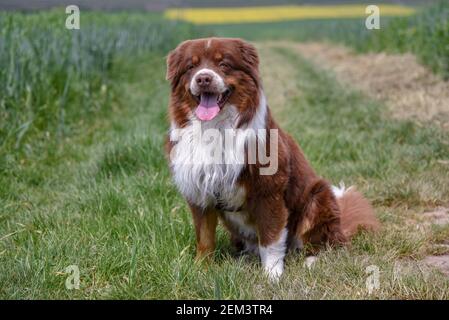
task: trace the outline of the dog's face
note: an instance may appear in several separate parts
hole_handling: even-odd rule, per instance
[[[255,48],[241,39],[221,38],[207,38],[205,39],[189,40],[182,43],[174,50],[169,53],[167,60],[167,80],[171,81],[172,94],[171,113],[177,118],[183,117],[187,118],[189,114],[194,114],[200,121],[208,121],[214,119],[228,104],[236,107],[239,113],[240,123],[248,121],[258,105],[259,88],[260,84],[258,67],[259,59]]]

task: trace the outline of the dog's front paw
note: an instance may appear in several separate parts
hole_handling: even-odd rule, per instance
[[[271,281],[276,282],[279,280],[284,270],[284,252],[282,251],[272,250],[261,247],[259,251],[260,251],[261,262],[265,272],[268,276]]]
[[[264,269],[270,281],[274,282],[278,282],[280,279],[283,273],[283,262],[281,263],[277,263],[273,266],[269,267],[268,266],[264,266]]]

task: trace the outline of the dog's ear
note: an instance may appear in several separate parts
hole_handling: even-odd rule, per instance
[[[181,77],[184,65],[184,59],[185,53],[191,43],[191,40],[186,40],[178,45],[174,50],[170,51],[167,56],[166,63],[167,63],[166,80],[171,82],[172,87],[175,87],[178,83]]]
[[[178,48],[175,49],[171,51],[170,51],[166,59],[167,66],[166,75],[166,80],[171,81],[173,84],[173,81],[179,73],[179,55]]]
[[[258,84],[259,80],[259,57],[256,48],[251,44],[241,39],[235,39],[238,47],[241,53],[242,58],[242,62],[245,69],[254,79]]]
[[[248,64],[248,66],[258,69],[259,65],[259,57],[257,51],[257,49],[251,44],[241,39],[238,39],[240,50],[241,51],[244,62]]]

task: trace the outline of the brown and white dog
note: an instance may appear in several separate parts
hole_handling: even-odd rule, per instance
[[[189,204],[193,216],[197,242],[197,257],[201,258],[209,255],[214,251],[216,226],[219,218],[230,233],[232,242],[240,251],[258,253],[265,270],[272,279],[278,279],[283,272],[285,251],[305,246],[312,252],[323,246],[334,246],[346,244],[359,227],[376,230],[379,224],[368,201],[353,188],[346,189],[334,187],[316,175],[295,141],[281,129],[273,119],[264,96],[258,67],[259,59],[255,47],[241,39],[223,38],[207,38],[185,41],[169,53],[167,60],[167,79],[171,84],[169,111],[171,127],[166,147],[174,182]],[[260,155],[264,153],[275,165],[262,161]],[[271,166],[276,170],[267,170],[268,174],[261,171]]]

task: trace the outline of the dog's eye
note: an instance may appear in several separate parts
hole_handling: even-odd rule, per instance
[[[195,67],[194,66],[193,64],[189,64],[187,67],[187,70],[191,70]]]
[[[229,68],[229,65],[228,64],[224,62],[220,62],[219,67],[224,70]]]

